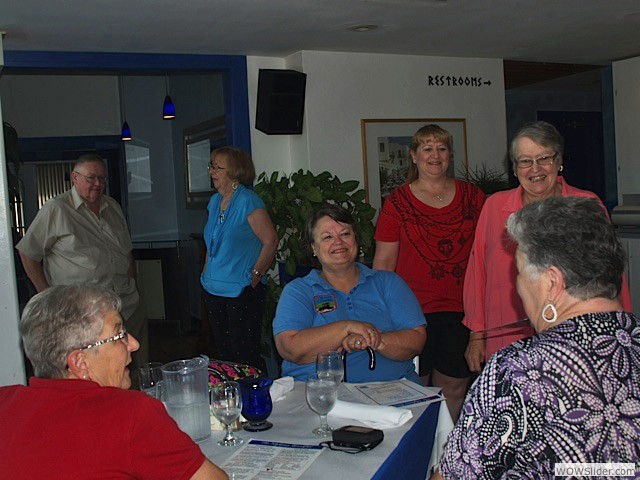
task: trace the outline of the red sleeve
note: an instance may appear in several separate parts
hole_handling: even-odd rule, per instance
[[[175,422],[168,414],[163,404],[157,400],[146,397],[140,396],[134,407],[134,417],[129,448],[125,448],[123,453],[129,456],[133,472],[137,473],[135,478],[146,479],[189,480],[204,463],[205,457],[198,446],[190,437],[180,430]]]
[[[400,224],[399,215],[390,197],[396,193],[394,192],[386,199],[381,210],[376,225],[374,240],[385,242],[398,242],[400,239]]]
[[[486,278],[485,261],[487,229],[489,228],[489,221],[491,206],[482,208],[475,233],[475,236],[469,259],[465,276],[463,291],[464,316],[463,323],[472,331],[480,331],[486,328],[485,310],[486,292]],[[484,206],[484,197],[482,203]]]
[[[486,200],[486,196],[483,191],[479,188],[476,188],[476,206],[478,214],[479,216],[481,212]]]

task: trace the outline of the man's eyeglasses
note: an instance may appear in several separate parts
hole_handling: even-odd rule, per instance
[[[207,166],[207,170],[209,171],[210,170],[216,171],[216,172],[220,170],[225,170],[225,168],[218,165],[209,163]]]
[[[523,169],[532,167],[535,162],[540,166],[544,166],[552,164],[558,156],[557,152],[551,155],[546,155],[539,157],[535,159],[528,158],[524,158],[515,160],[515,163],[518,169]]]
[[[72,172],[79,175],[80,175],[85,178],[85,179],[88,183],[93,184],[98,180],[101,184],[106,184],[107,182],[108,177],[106,176],[89,175],[85,175],[79,172],[75,171]]]
[[[116,341],[121,340],[126,344],[128,344],[128,334],[125,327],[123,325],[122,331],[118,334],[103,340],[98,341],[94,343],[80,348],[80,350],[84,350],[93,348],[112,342]]]

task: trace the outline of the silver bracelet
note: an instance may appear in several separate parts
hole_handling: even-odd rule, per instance
[[[263,274],[259,272],[256,268],[252,268],[251,272],[255,275],[260,278],[263,277]]]

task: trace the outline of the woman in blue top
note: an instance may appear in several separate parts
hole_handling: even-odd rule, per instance
[[[208,205],[209,216],[204,232],[207,254],[201,280],[206,293],[205,298],[211,331],[220,359],[249,364],[260,368],[265,368],[260,353],[261,326],[266,290],[264,274],[273,260],[277,246],[278,237],[262,200],[249,188],[255,178],[255,170],[252,160],[246,152],[232,147],[224,147],[212,151],[209,173],[217,193],[213,195]]]
[[[305,277],[294,280],[286,285],[279,301],[273,327],[276,346],[283,359],[282,374],[291,376],[303,382],[314,371],[317,352],[336,350],[348,352],[346,373],[348,381],[354,383],[373,381],[397,380],[404,377],[420,383],[411,359],[421,352],[426,339],[425,320],[419,303],[407,284],[395,273],[387,271],[376,271],[356,262],[358,251],[354,218],[343,208],[336,205],[326,205],[313,212],[307,220],[305,234],[308,249],[321,265],[321,270],[314,270]],[[375,370],[369,370],[369,354],[364,351],[368,346],[377,352]]]

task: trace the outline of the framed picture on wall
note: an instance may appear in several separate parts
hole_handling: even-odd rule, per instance
[[[448,173],[453,177],[466,178],[468,174],[468,167],[466,133],[466,120],[457,118],[445,119],[365,119],[361,119],[364,176],[364,183],[368,202],[375,208],[379,210],[385,197],[405,182],[407,173],[411,160],[410,152],[411,140],[416,131],[426,124],[435,124],[448,131],[452,137],[452,153]]]

